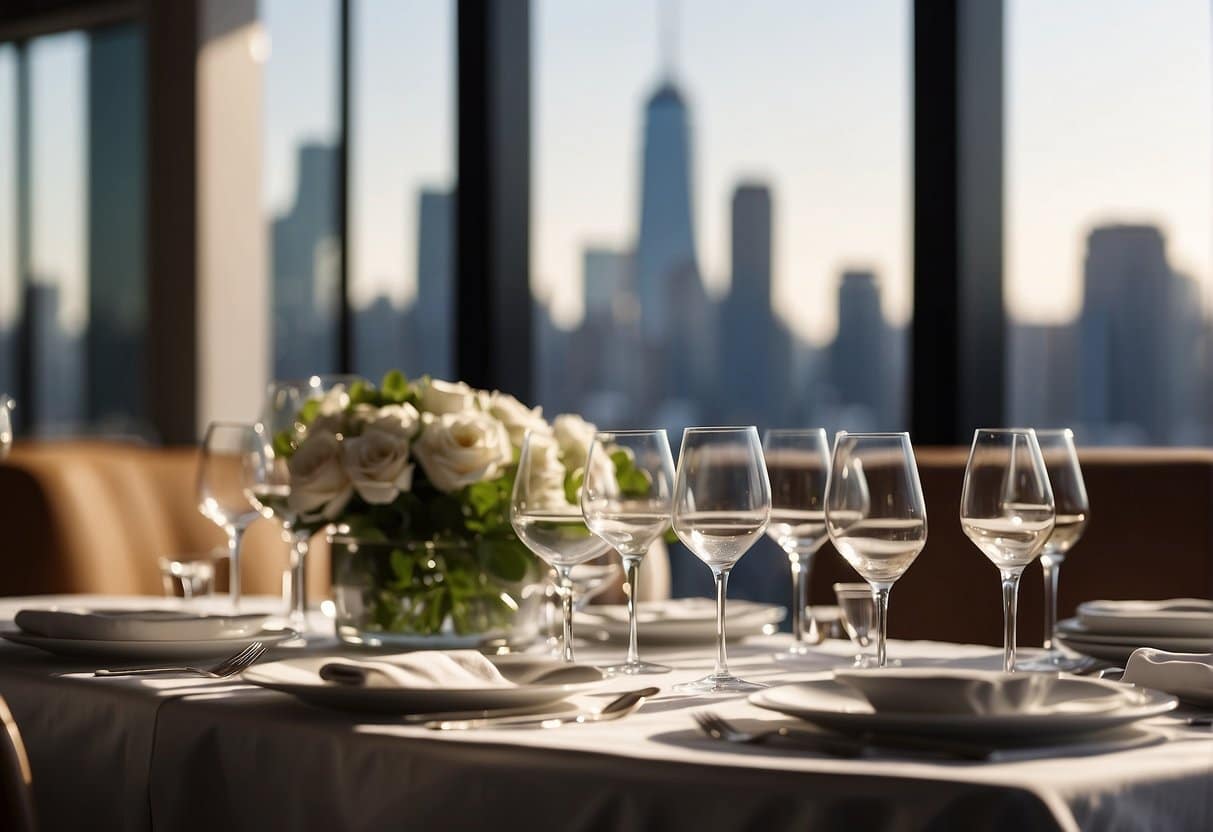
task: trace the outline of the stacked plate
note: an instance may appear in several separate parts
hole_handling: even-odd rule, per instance
[[[203,658],[232,654],[255,641],[272,644],[297,636],[294,631],[266,628],[266,614],[223,615],[166,610],[124,610],[55,607],[46,609],[28,609],[19,611],[13,620],[19,630],[0,633],[6,640],[65,656],[157,661]]]
[[[1059,622],[1057,629],[1058,638],[1066,647],[1083,654],[1110,661],[1125,662],[1136,648],[1149,647],[1171,652],[1213,653],[1213,600],[1184,598],[1159,601],[1092,601],[1079,605],[1076,617]]]
[[[1100,733],[1175,709],[1176,698],[1160,692],[1094,679],[1048,673],[1006,674],[988,671],[929,669],[915,669],[824,673],[805,681],[762,690],[749,697],[753,704],[810,722],[823,729],[854,735],[897,735],[947,738],[1017,745],[1054,742],[1059,738],[1074,738]]]
[[[715,639],[716,607],[714,600],[703,598],[682,598],[664,601],[639,603],[637,611],[639,640],[645,645],[662,646],[709,643]],[[782,606],[730,599],[726,607],[726,631],[729,639],[774,633],[787,613]],[[577,613],[578,635],[604,641],[626,641],[628,637],[628,617],[625,605],[595,605]]]

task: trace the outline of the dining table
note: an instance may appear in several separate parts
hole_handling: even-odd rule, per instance
[[[393,715],[373,715],[320,708],[235,678],[101,678],[94,671],[117,663],[57,656],[26,646],[0,641],[0,687],[28,749],[38,821],[47,829],[182,830],[560,829],[765,829],[1213,830],[1213,731],[1184,707],[1136,725],[1141,742],[1121,751],[1070,743],[994,760],[964,760],[890,750],[849,757],[782,746],[733,744],[709,737],[698,728],[693,714],[709,711],[749,729],[785,725],[792,720],[751,704],[746,696],[687,696],[671,689],[713,668],[713,645],[647,646],[641,629],[644,657],[673,667],[667,675],[609,677],[573,701],[579,708],[596,709],[622,692],[650,685],[661,689],[635,713],[616,721],[554,727],[437,731]],[[776,686],[851,664],[854,650],[846,640],[828,640],[797,661],[779,660],[791,637],[775,633],[729,644],[729,664],[748,679]],[[888,655],[906,665],[1000,668],[1001,648],[960,643],[892,640]],[[17,610],[51,605],[172,607],[177,600],[104,596],[41,597],[0,599],[0,629],[10,630]],[[350,653],[333,635],[333,621],[314,610],[306,645],[274,647],[265,659]],[[622,644],[579,644],[577,661],[604,665],[621,658]],[[246,609],[275,610],[278,599],[248,598]]]

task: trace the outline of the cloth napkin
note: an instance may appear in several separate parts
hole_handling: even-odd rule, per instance
[[[1138,648],[1130,657],[1122,681],[1143,687],[1161,690],[1203,705],[1213,705],[1213,653],[1173,653],[1151,648]]]
[[[514,687],[485,656],[474,650],[445,651],[428,651],[381,656],[371,660],[342,659],[331,661],[321,666],[319,674],[322,679],[338,684],[374,688],[453,689],[466,689],[492,687]]]

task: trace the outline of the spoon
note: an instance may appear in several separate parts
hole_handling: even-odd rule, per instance
[[[639,709],[647,699],[660,692],[655,686],[625,693],[608,703],[599,710],[568,715],[555,714],[543,715],[509,716],[463,720],[440,720],[425,723],[425,727],[434,730],[462,730],[486,727],[530,727],[553,728],[568,724],[583,724],[616,720],[627,716]]]

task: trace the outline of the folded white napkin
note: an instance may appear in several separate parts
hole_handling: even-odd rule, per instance
[[[1122,681],[1143,687],[1161,690],[1202,705],[1213,705],[1213,653],[1173,653],[1151,648],[1138,648],[1130,657]]]
[[[336,659],[321,666],[319,674],[322,679],[344,685],[377,688],[466,689],[513,686],[486,657],[473,649],[442,652],[418,652],[381,656],[372,660]]]

